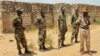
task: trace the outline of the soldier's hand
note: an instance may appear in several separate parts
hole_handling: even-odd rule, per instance
[[[24,32],[25,31],[25,27],[23,27]]]

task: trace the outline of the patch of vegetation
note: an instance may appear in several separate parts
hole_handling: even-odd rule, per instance
[[[29,31],[35,31],[36,30],[36,26],[32,25],[28,25],[30,26],[26,26],[26,30]]]
[[[31,49],[33,49],[34,44],[32,43],[30,43],[28,47]]]
[[[36,48],[34,43],[32,41],[28,46],[29,49],[32,50],[34,49],[35,51]]]
[[[100,18],[97,18],[95,23],[98,24],[100,24]]]
[[[48,28],[52,29],[54,27],[52,23],[48,23],[47,26]]]
[[[94,25],[100,25],[100,18],[94,18],[96,19],[92,22],[93,24]]]
[[[48,46],[49,44],[51,48],[53,43],[52,37],[51,39],[49,34],[46,39],[46,43]]]
[[[35,26],[31,26],[30,31],[35,31],[36,29],[36,27]]]

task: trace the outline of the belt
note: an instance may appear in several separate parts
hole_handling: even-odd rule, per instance
[[[80,27],[83,29],[89,29],[89,27]]]

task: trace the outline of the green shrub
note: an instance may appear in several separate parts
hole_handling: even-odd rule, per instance
[[[100,24],[100,19],[98,18],[97,18],[95,23],[98,24]]]

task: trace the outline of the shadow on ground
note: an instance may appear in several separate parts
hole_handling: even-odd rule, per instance
[[[95,54],[97,53],[97,51],[91,50],[90,53]],[[85,51],[84,54],[85,52],[85,54],[89,52]]]
[[[22,55],[18,55],[21,56],[34,56],[34,54],[20,54]]]
[[[68,44],[62,47],[60,48],[69,47],[73,45],[74,44]]]
[[[33,56],[38,54],[33,52],[30,54],[22,54],[18,56]]]

